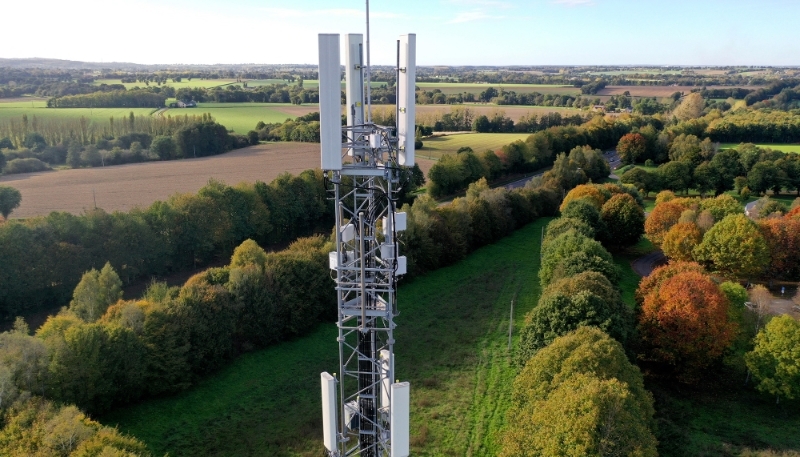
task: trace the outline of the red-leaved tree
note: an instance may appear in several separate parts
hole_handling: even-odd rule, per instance
[[[725,295],[709,276],[695,271],[686,271],[673,276],[663,281],[657,288],[645,296],[639,319],[639,331],[642,342],[641,359],[667,365],[673,369],[679,380],[686,382],[695,381],[702,370],[720,358],[735,336],[736,325],[728,320],[728,301]]]

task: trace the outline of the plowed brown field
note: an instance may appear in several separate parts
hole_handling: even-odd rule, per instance
[[[233,186],[239,182],[270,181],[285,171],[294,174],[320,166],[319,144],[305,143],[269,143],[237,150],[218,156],[162,162],[153,162],[96,168],[74,169],[4,176],[0,178],[0,185],[15,187],[22,193],[22,204],[9,217],[24,218],[47,214],[53,211],[65,211],[78,214],[95,206],[110,211],[126,211],[136,206],[145,207],[158,200],[164,200],[176,192],[196,192],[212,178]],[[433,162],[425,159],[419,161],[420,166],[426,174]]]

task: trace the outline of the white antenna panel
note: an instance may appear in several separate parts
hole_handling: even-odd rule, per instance
[[[347,124],[351,126],[364,124],[364,102],[363,51],[363,34],[348,34],[345,39],[346,61],[346,70],[345,68],[346,82]]]
[[[410,453],[409,446],[409,435],[410,431],[409,422],[410,390],[410,385],[407,381],[402,383],[393,383],[391,386],[391,429],[390,433],[391,445],[391,457],[408,457]]]
[[[336,394],[336,382],[335,378],[325,371],[321,375],[322,399],[323,421],[323,439],[324,445],[327,450],[332,452],[338,449],[337,436],[338,425],[336,412],[338,405]]]
[[[398,130],[398,145],[399,149],[398,158],[399,164],[405,166],[413,166],[415,162],[415,98],[416,52],[416,34],[409,34],[400,36],[400,69],[398,83],[398,118],[397,122]]]
[[[340,42],[338,34],[319,34],[319,97],[320,119],[321,165],[322,170],[342,170],[341,96]]]
[[[391,406],[390,395],[391,377],[394,371],[392,366],[390,370],[390,363],[394,361],[391,358],[391,353],[387,350],[380,350],[381,368],[381,408],[388,408]]]

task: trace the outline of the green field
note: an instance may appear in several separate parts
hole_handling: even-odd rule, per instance
[[[281,84],[296,85],[298,82],[290,82],[280,79],[266,79],[264,80],[248,80],[247,83],[249,88],[258,87],[275,84]],[[303,80],[303,88],[319,88],[319,80]],[[380,87],[386,85],[386,82],[376,81],[371,81],[370,86],[374,88]],[[343,90],[345,87],[345,83],[343,80],[341,84]]]
[[[487,150],[496,150],[515,141],[527,139],[530,135],[529,133],[465,133],[452,135],[431,137],[422,139],[424,144],[422,149],[415,152],[418,157],[433,159],[438,159],[445,154],[455,154],[460,147],[470,147],[477,153],[481,153]]]
[[[778,150],[786,152],[796,153],[800,153],[800,144],[757,144],[755,145],[761,148],[769,148],[774,150]],[[737,148],[739,144],[735,143],[720,143],[720,149],[724,149]]]
[[[497,434],[503,424],[515,370],[509,365],[508,334],[510,301],[519,290],[514,309],[514,334],[524,322],[524,314],[534,306],[539,296],[538,276],[540,230],[550,219],[542,219],[491,246],[482,248],[457,265],[441,269],[399,288],[398,299],[400,312],[395,333],[398,377],[412,383],[411,437],[414,456],[493,456],[497,454]],[[157,456],[169,451],[171,456],[292,455],[318,456],[321,449],[319,372],[336,372],[338,363],[335,323],[325,323],[308,336],[242,356],[226,368],[187,391],[172,397],[152,400],[108,414],[100,419],[144,440]]]
[[[160,86],[168,86],[176,88],[174,89],[203,87],[206,88],[228,85],[229,84],[236,83],[236,79],[197,79],[195,78],[190,81],[185,78],[183,78],[181,82],[174,82],[170,79]],[[160,87],[155,83],[150,82],[150,86],[146,86],[144,82],[122,83],[120,79],[99,79],[94,82],[95,85],[106,84],[123,84],[128,89],[135,87]]]
[[[195,114],[210,113],[215,120],[230,130],[243,134],[255,129],[256,124],[260,121],[267,123],[282,123],[288,118],[293,119],[306,113],[318,111],[318,105],[312,104],[298,106],[287,104],[265,103],[198,103],[198,108],[178,108],[165,110],[161,115],[168,116],[182,116],[186,114]]]
[[[30,121],[34,115],[40,120],[55,119],[64,119],[71,118],[76,119],[82,116],[90,120],[95,120],[106,121],[111,117],[119,118],[126,117],[132,112],[138,116],[149,115],[157,110],[150,108],[46,108],[43,102],[34,102],[34,107],[30,108],[30,102],[19,102],[17,103],[0,103],[0,122],[6,121],[12,119],[21,120],[23,114],[27,115]]]
[[[444,94],[453,95],[465,92],[477,94],[491,87],[498,90],[503,89],[507,91],[513,91],[517,93],[527,93],[538,92],[544,94],[550,94],[579,95],[581,90],[572,86],[558,85],[522,84],[499,84],[477,83],[462,83],[438,82],[434,83],[428,82],[418,82],[417,86],[422,89],[427,90],[440,89]]]

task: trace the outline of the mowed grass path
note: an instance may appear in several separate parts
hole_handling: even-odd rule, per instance
[[[437,159],[446,154],[454,154],[462,147],[470,147],[477,153],[482,153],[487,150],[496,150],[515,141],[527,139],[531,134],[527,133],[465,133],[461,134],[431,137],[423,139],[423,149],[417,151],[416,155],[424,158]]]
[[[509,364],[508,337],[510,302],[518,291],[514,312],[514,345],[525,314],[536,304],[540,292],[538,282],[540,230],[550,219],[542,218],[493,245],[482,248],[458,264],[434,272],[401,287],[398,294],[399,310],[396,334],[397,377],[412,382],[411,436],[414,456],[496,456],[498,449],[498,437],[510,399],[510,386],[517,371]],[[152,400],[108,414],[100,420],[144,440],[157,456],[169,451],[171,456],[318,456],[321,451],[321,420],[319,372],[338,370],[337,332],[334,322],[320,324],[315,331],[305,337],[242,356],[227,367],[187,391],[172,397]]]

